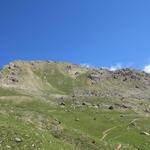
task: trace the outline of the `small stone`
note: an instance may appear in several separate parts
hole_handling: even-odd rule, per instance
[[[100,108],[96,105],[94,105],[93,108],[97,109]]]
[[[63,102],[60,103],[61,106],[65,106],[65,103]]]
[[[35,144],[30,145],[33,147],[35,147]]]
[[[85,101],[84,103],[83,101],[82,105],[86,105]]]
[[[79,118],[76,118],[75,121],[79,121]]]
[[[6,146],[7,148],[11,148],[11,146],[7,145]]]
[[[96,120],[96,117],[94,117],[93,120]]]
[[[112,106],[110,106],[109,109],[112,110],[115,108]]]
[[[149,136],[150,134],[148,132],[142,131],[141,134],[144,135]]]
[[[94,140],[91,142],[94,144],[97,142]]]
[[[16,137],[15,140],[17,142],[22,142],[22,140],[20,138]]]

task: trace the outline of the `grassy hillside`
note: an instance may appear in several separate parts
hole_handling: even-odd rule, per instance
[[[127,70],[116,72],[111,72],[107,70],[99,70],[84,68],[79,66],[66,63],[46,62],[28,62],[16,61],[4,67],[0,73],[0,149],[3,150],[73,150],[150,150],[150,117],[149,82],[150,78],[149,75],[142,72]]]

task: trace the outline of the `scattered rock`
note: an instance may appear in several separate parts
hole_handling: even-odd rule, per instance
[[[17,79],[13,78],[11,78],[11,81],[14,82],[19,82]]]
[[[67,65],[65,68],[66,73],[67,72],[71,70],[72,69],[71,65]]]
[[[127,81],[127,78],[124,78],[123,80],[124,82]]]
[[[145,109],[144,112],[146,113],[150,113],[150,111],[147,109]]]
[[[100,107],[100,104],[95,104],[99,107]]]
[[[11,69],[11,66],[8,66],[8,69]]]
[[[83,102],[82,105],[86,105],[86,102]]]
[[[122,108],[127,108],[125,109],[130,108],[132,107],[130,106],[128,106],[124,104],[120,104],[116,103],[115,106]]]
[[[17,137],[16,137],[15,140],[15,142],[19,142],[17,143],[22,142],[22,139]]]
[[[62,122],[57,119],[55,119],[55,123],[58,124],[62,124],[60,123]]]
[[[94,105],[93,108],[97,109],[100,108],[96,105]]]
[[[94,81],[100,80],[100,79],[99,75],[92,73],[90,75],[89,73],[87,77],[91,80],[95,80]]]
[[[79,74],[79,72],[75,72],[75,75],[78,76]]]
[[[124,115],[120,115],[120,117],[124,117]]]
[[[60,104],[61,106],[65,106],[65,102],[61,102]]]
[[[93,120],[96,120],[96,117],[94,117]]]
[[[5,145],[7,146],[5,147],[10,149],[12,147],[8,145]]]
[[[35,147],[35,144],[30,145],[33,147]]]
[[[85,106],[91,106],[91,104],[87,102],[82,102],[82,105]]]
[[[79,118],[76,118],[75,121],[79,121]]]
[[[92,143],[95,144],[97,142],[94,140],[92,140]]]
[[[54,137],[59,138],[60,138],[63,131],[63,127],[60,125],[52,124],[51,127],[51,132]]]
[[[109,109],[112,110],[115,108],[112,106],[110,106]]]
[[[10,74],[10,75],[15,76],[16,74],[16,73],[12,71]]]
[[[77,96],[73,95],[72,94],[72,98],[75,98]]]
[[[65,98],[63,97],[59,98],[62,100]]]
[[[150,135],[148,132],[142,131],[140,134],[148,136]]]
[[[121,97],[121,101],[122,101],[126,98],[123,97]]]

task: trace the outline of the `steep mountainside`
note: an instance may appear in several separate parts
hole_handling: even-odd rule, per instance
[[[118,149],[132,150],[136,149],[143,150],[150,150],[150,125],[150,74],[140,71],[127,68],[115,71],[111,71],[106,69],[102,69],[86,68],[78,65],[60,62],[42,61],[15,61],[3,67],[0,71],[0,149],[25,150],[39,149],[40,150],[74,150],[78,149],[85,150],[120,150]]]

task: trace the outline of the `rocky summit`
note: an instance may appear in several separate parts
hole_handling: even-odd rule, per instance
[[[150,150],[150,125],[150,74],[141,71],[128,68],[112,71],[101,68],[88,68],[78,65],[61,62],[45,61],[14,61],[9,64],[4,66],[0,71],[0,149],[3,150],[8,149],[17,150],[91,150]]]

